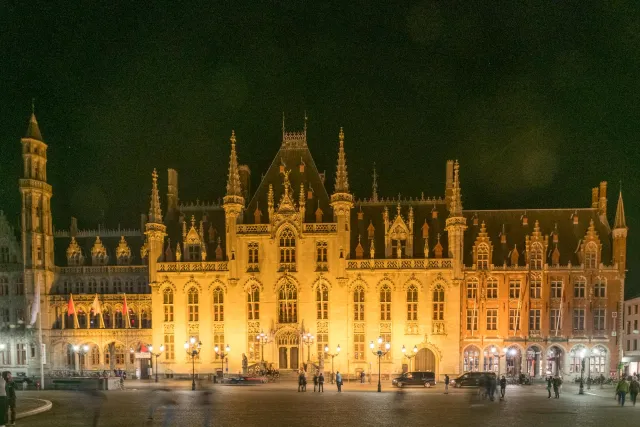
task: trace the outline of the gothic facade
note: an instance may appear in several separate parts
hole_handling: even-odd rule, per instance
[[[53,231],[50,202],[53,191],[46,178],[46,146],[33,114],[23,143],[24,176],[18,183],[22,196],[21,244],[17,243],[11,227],[0,216],[0,254],[10,262],[0,264],[0,292],[5,276],[13,285],[0,299],[0,308],[19,300],[22,312],[11,312],[1,326],[11,333],[6,352],[16,353],[23,342],[28,356],[3,360],[5,365],[34,374],[39,368],[38,337],[30,313],[37,311],[42,328],[46,371],[69,370],[137,369],[144,377],[149,371],[150,345],[155,352],[164,347],[157,366],[160,373],[188,374],[192,363],[183,345],[190,342],[201,343],[195,366],[197,373],[236,372],[263,361],[281,370],[295,370],[310,364],[351,374],[377,372],[375,350],[389,348],[382,358],[382,375],[390,375],[408,369],[435,371],[438,376],[474,370],[498,370],[514,375],[576,374],[583,357],[591,373],[614,371],[621,358],[619,313],[623,302],[627,228],[620,194],[613,228],[608,224],[606,182],[592,190],[592,205],[581,208],[494,210],[463,210],[459,162],[447,161],[443,196],[400,199],[379,198],[375,173],[371,198],[358,199],[350,192],[343,130],[337,137],[338,158],[333,192],[328,193],[324,175],[318,171],[307,144],[307,133],[282,131],[282,144],[255,192],[250,190],[250,169],[239,163],[236,136],[231,134],[228,178],[222,203],[180,201],[177,170],[168,170],[166,203],[161,202],[158,174],[153,170],[149,215],[142,215],[140,230],[103,229],[81,230],[73,218],[68,230]]]

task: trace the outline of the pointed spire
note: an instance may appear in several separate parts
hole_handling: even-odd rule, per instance
[[[454,168],[453,185],[450,206],[450,217],[457,217],[462,216],[462,208],[461,193],[459,175],[459,164],[457,159],[454,164]]]
[[[615,218],[614,225],[614,229],[627,229],[624,208],[623,199],[621,190],[620,189],[617,205]]]
[[[236,140],[235,133],[232,129],[232,133],[230,139],[231,145],[231,149],[229,167],[227,186],[227,192],[226,196],[232,196],[241,197],[243,196],[240,179],[238,168],[238,163],[236,151]]]
[[[28,138],[40,141],[44,141],[42,137],[35,114],[35,99],[32,99],[32,112],[27,130],[24,138]]]
[[[373,166],[373,173],[372,178],[373,176],[372,191],[372,201],[377,203],[378,199],[378,185],[377,178],[378,178],[376,170],[376,165],[374,161]]]
[[[342,126],[339,133],[339,149],[337,167],[336,181],[335,186],[335,193],[349,193],[349,187],[347,169],[345,152],[344,151],[344,134]]]
[[[151,223],[156,223],[161,224],[163,221],[160,204],[159,194],[157,182],[158,175],[155,167],[152,174],[152,183],[151,202],[150,204],[148,222]]]

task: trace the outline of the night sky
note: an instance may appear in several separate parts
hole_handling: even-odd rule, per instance
[[[309,146],[320,171],[327,170],[329,190],[333,190],[339,127],[343,125],[352,190],[358,198],[371,196],[371,163],[377,162],[381,196],[443,196],[446,158],[459,158],[465,208],[589,207],[592,188],[602,180],[609,181],[609,219],[612,224],[620,180],[624,191],[629,237],[627,296],[638,294],[640,239],[634,231],[640,212],[638,193],[640,150],[640,8],[636,1],[526,2],[509,1],[493,2],[451,1],[397,2],[377,8],[369,1],[327,3],[318,1],[188,2],[13,2],[0,0],[0,206],[17,226],[20,202],[17,181],[21,173],[20,138],[26,130],[33,96],[36,100],[36,114],[49,149],[48,178],[54,189],[54,227],[68,229],[71,215],[78,217],[80,228],[95,228],[99,222],[110,227],[139,227],[139,214],[147,210],[152,168],[160,169],[162,193],[166,195],[166,167],[178,169],[181,200],[216,200],[224,195],[231,129],[236,131],[240,161],[251,166],[254,189],[280,146],[282,113],[290,130],[301,130],[307,111]]]

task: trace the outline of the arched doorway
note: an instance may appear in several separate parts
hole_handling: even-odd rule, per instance
[[[541,362],[542,358],[542,351],[540,347],[536,345],[533,345],[527,348],[526,357],[526,374],[533,378],[539,378],[542,374]]]
[[[472,372],[479,371],[479,366],[480,350],[475,346],[469,346],[464,350],[463,357],[463,372]]]
[[[560,375],[563,369],[563,362],[564,352],[561,347],[555,346],[551,346],[547,351],[547,362],[546,375],[556,376]]]
[[[520,348],[516,346],[512,346],[507,349],[505,360],[506,358],[506,375],[510,377],[517,377],[521,374],[522,358],[522,354]]]
[[[415,371],[430,371],[436,373],[436,358],[434,353],[430,349],[426,348],[422,348],[416,354],[414,366]]]
[[[299,367],[299,336],[297,331],[289,329],[279,332],[276,337],[276,341],[278,348],[278,353],[279,369],[286,369],[297,370]]]
[[[608,352],[606,348],[602,345],[598,345],[591,349],[590,353],[589,362],[589,367],[590,373],[592,377],[598,377],[601,375],[607,375],[607,358]],[[630,372],[634,374],[636,372]]]

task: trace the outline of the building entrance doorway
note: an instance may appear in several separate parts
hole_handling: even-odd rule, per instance
[[[426,348],[421,348],[417,353],[415,358],[414,371],[429,371],[436,373],[436,363],[435,354],[431,350]]]
[[[278,359],[279,363],[279,369],[284,369],[299,370],[299,339],[297,331],[293,330],[286,330],[278,334],[276,339],[278,348],[279,355]]]

